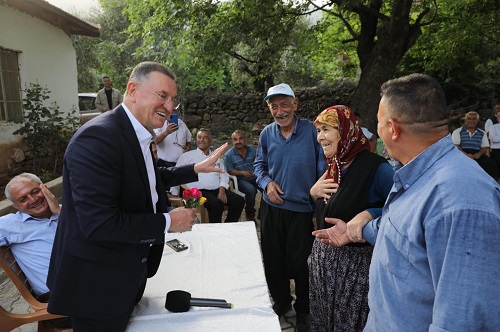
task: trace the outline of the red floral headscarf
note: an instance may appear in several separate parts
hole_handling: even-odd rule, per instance
[[[314,122],[314,125],[320,124],[326,124],[338,129],[340,138],[338,145],[337,153],[331,158],[327,158],[328,164],[328,169],[327,178],[333,178],[340,186],[341,180],[341,166],[348,164],[362,151],[370,151],[370,145],[368,140],[364,135],[360,126],[356,122],[356,117],[349,107],[342,105],[336,105],[326,109],[319,114]]]

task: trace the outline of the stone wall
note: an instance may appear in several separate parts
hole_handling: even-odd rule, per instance
[[[265,94],[261,93],[221,93],[219,94],[191,94],[186,96],[181,116],[191,131],[202,127],[209,128],[213,133],[215,140],[214,144],[219,144],[217,138],[224,134],[223,140],[226,141],[231,132],[238,128],[247,132],[251,130],[252,136],[257,137],[262,129],[273,120],[269,111],[263,101]],[[332,105],[348,103],[355,86],[351,81],[341,80],[337,84],[327,87],[316,87],[304,89],[295,89],[296,96],[299,100],[299,108],[297,114],[308,119],[312,119],[325,108]],[[30,172],[32,160],[30,152],[18,142],[14,144],[6,145],[0,148],[2,158],[8,161],[5,168],[0,169],[0,197],[3,197],[4,186],[12,177],[23,172]]]
[[[13,141],[4,144],[0,144],[0,156],[1,160],[0,165],[0,198],[4,198],[4,190],[5,186],[12,177],[23,172],[29,172],[32,168],[32,162],[33,160],[29,149],[19,141]]]
[[[264,126],[272,122],[272,117],[263,100],[265,93],[222,93],[220,94],[191,94],[186,96],[185,106],[181,113],[181,117],[191,130],[205,127],[211,129],[215,137],[219,132],[229,133],[236,129],[251,129],[253,134],[258,134]],[[299,102],[298,115],[312,120],[322,110],[329,106],[348,103],[355,86],[351,81],[340,81],[333,86],[325,87],[316,87],[304,89],[294,89]]]
[[[214,137],[214,147],[230,139],[230,133],[236,129],[241,129],[252,135],[250,143],[256,144],[256,140],[260,132],[265,126],[273,121],[272,117],[263,100],[265,93],[247,93],[190,94],[185,97],[180,114],[181,118],[185,121],[189,129],[193,131],[203,127],[210,129]],[[351,96],[355,87],[355,83],[349,80],[340,80],[332,86],[308,88],[304,89],[296,88],[294,90],[299,101],[298,115],[305,118],[312,120],[323,110],[329,106],[341,104],[350,104]],[[7,160],[6,167],[0,169],[0,196],[3,196],[4,186],[13,176],[25,171],[30,171],[32,157],[28,150],[17,143],[0,146],[0,158]],[[452,100],[448,102],[453,110],[450,119],[450,130],[460,126],[464,115],[467,111],[474,110],[479,112],[483,120],[479,125],[483,129],[485,119],[490,116],[492,110],[479,103],[463,108]]]

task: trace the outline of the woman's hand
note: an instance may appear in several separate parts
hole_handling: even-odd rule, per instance
[[[328,171],[327,170],[313,186],[310,190],[310,194],[313,198],[314,199],[322,198],[329,199],[333,193],[336,193],[338,189],[338,183],[335,183],[333,179],[326,179],[326,176]]]
[[[323,243],[328,244],[333,247],[341,247],[351,242],[347,236],[347,224],[340,219],[334,218],[325,218],[325,221],[333,225],[333,227],[328,228],[315,231],[312,232],[312,235],[319,239]]]

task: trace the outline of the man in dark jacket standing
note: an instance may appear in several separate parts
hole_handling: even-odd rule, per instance
[[[124,331],[137,301],[141,298],[147,278],[155,274],[162,254],[165,231],[181,232],[192,228],[196,215],[196,209],[177,208],[167,213],[167,199],[150,148],[153,128],[160,128],[176,106],[177,91],[174,73],[159,63],[143,62],[136,66],[131,74],[124,102],[113,110],[88,122],[74,135],[66,150],[63,169],[63,206],[53,248],[47,283],[51,291],[48,312],[70,316],[75,331]],[[182,183],[196,176],[197,166],[189,165],[173,174]],[[214,167],[215,161],[203,171],[221,171]]]

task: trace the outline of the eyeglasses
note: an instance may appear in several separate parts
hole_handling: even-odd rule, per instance
[[[158,97],[163,100],[164,103],[168,104],[172,103],[174,109],[176,110],[179,108],[180,104],[180,102],[175,99],[165,95],[157,93],[145,87],[141,84],[137,82],[133,82],[136,84],[141,87],[150,92]]]

